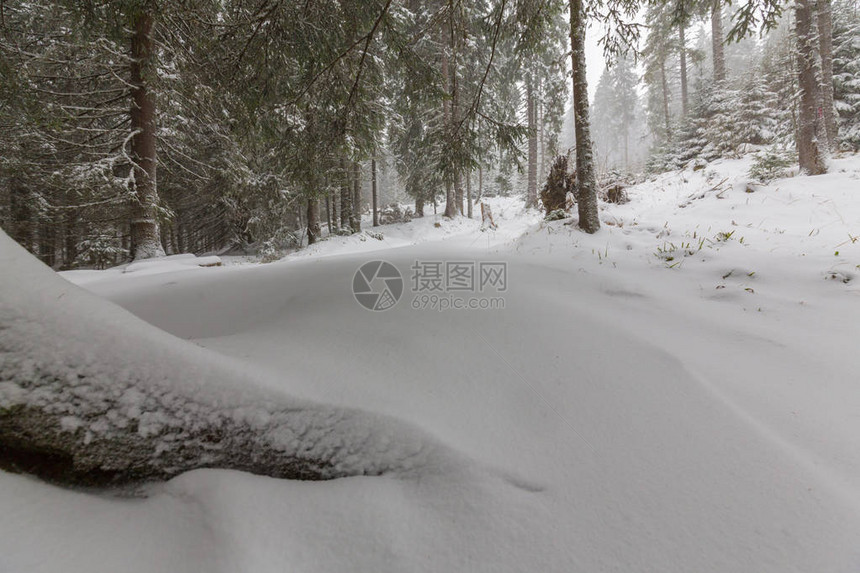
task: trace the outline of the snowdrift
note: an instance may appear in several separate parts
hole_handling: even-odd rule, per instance
[[[62,484],[101,485],[167,478],[195,468],[230,468],[281,478],[326,479],[355,475],[408,474],[429,466],[440,468],[449,458],[436,443],[415,429],[386,417],[343,408],[330,408],[287,398],[284,394],[260,389],[248,369],[162,332],[125,311],[74,286],[37,261],[0,232],[0,397],[0,465],[8,469],[31,473]]]

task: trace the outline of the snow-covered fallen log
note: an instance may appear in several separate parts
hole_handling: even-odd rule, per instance
[[[325,479],[357,475],[404,474],[447,464],[453,455],[415,428],[393,419],[358,411],[311,404],[261,389],[254,376],[239,364],[167,334],[113,305],[65,281],[0,232],[0,395],[0,468],[33,474],[60,484],[98,486],[167,478],[195,468],[231,468],[280,478]]]
[[[145,259],[139,261],[135,261],[125,266],[123,273],[135,273],[148,274],[183,269],[181,268],[212,267],[221,266],[222,262],[221,258],[217,256],[205,256],[199,257],[192,254],[181,254]]]

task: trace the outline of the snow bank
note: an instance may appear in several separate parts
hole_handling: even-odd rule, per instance
[[[0,358],[0,441],[16,465],[52,479],[89,484],[169,477],[196,467],[227,467],[282,477],[321,479],[353,475],[408,474],[445,462],[439,447],[420,432],[385,417],[291,400],[279,393],[262,391],[248,369],[172,337],[61,279],[12,242],[4,233],[0,238]]]
[[[481,246],[506,244],[520,236],[526,229],[540,220],[540,216],[535,210],[527,210],[519,197],[486,197],[482,200],[490,205],[499,226],[496,230],[481,230],[480,203],[475,203],[475,218],[458,217],[450,220],[442,215],[443,208],[437,215],[428,211],[424,217],[416,218],[409,222],[372,227],[370,219],[362,222],[362,233],[343,236],[329,236],[324,240],[289,254],[282,260],[287,261],[311,257],[364,253],[429,243],[456,240],[466,240],[470,243]]]

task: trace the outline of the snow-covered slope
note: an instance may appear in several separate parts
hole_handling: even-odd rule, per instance
[[[860,361],[855,350],[860,314],[855,265],[860,264],[860,210],[860,159],[837,160],[832,176],[783,180],[746,194],[745,161],[718,163],[703,171],[669,174],[631,190],[632,203],[603,209],[604,230],[587,237],[563,221],[547,223],[494,204],[501,235],[494,237],[466,220],[440,228],[420,221],[422,241],[407,226],[381,229],[393,248],[382,251],[376,239],[333,239],[318,246],[317,256],[295,256],[278,263],[141,275],[113,273],[87,277],[87,288],[120,304],[159,328],[269,373],[257,380],[299,398],[359,408],[408,420],[468,457],[448,472],[420,472],[408,479],[360,477],[310,484],[211,470],[192,472],[152,490],[146,500],[120,500],[58,490],[19,476],[0,475],[0,515],[15,517],[0,523],[0,570],[21,571],[471,571],[850,572],[860,567]],[[394,263],[408,279],[414,261],[506,261],[509,275],[503,310],[414,311],[409,294],[388,312],[369,312],[357,304],[350,289],[356,268],[377,257]]]
[[[577,268],[616,302],[599,309],[602,319],[622,322],[627,331],[646,338],[677,357],[734,408],[801,461],[820,472],[860,507],[860,417],[860,358],[855,351],[860,330],[860,156],[834,160],[830,174],[817,177],[794,177],[763,185],[750,185],[746,175],[750,158],[713,163],[704,170],[665,174],[631,190],[632,203],[606,209],[602,215],[608,226],[591,238],[557,222],[522,238],[516,249],[538,265],[564,269]]]

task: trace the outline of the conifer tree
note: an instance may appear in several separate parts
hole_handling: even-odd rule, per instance
[[[850,149],[860,150],[860,13],[850,0],[836,0],[833,5],[833,62],[834,104],[838,114],[840,134],[839,142]]]
[[[827,172],[826,156],[829,146],[823,113],[824,100],[821,87],[822,79],[821,60],[819,50],[819,31],[817,26],[813,0],[798,0],[794,6],[795,29],[798,46],[798,80],[800,90],[797,145],[800,168],[810,175],[817,175]]]

